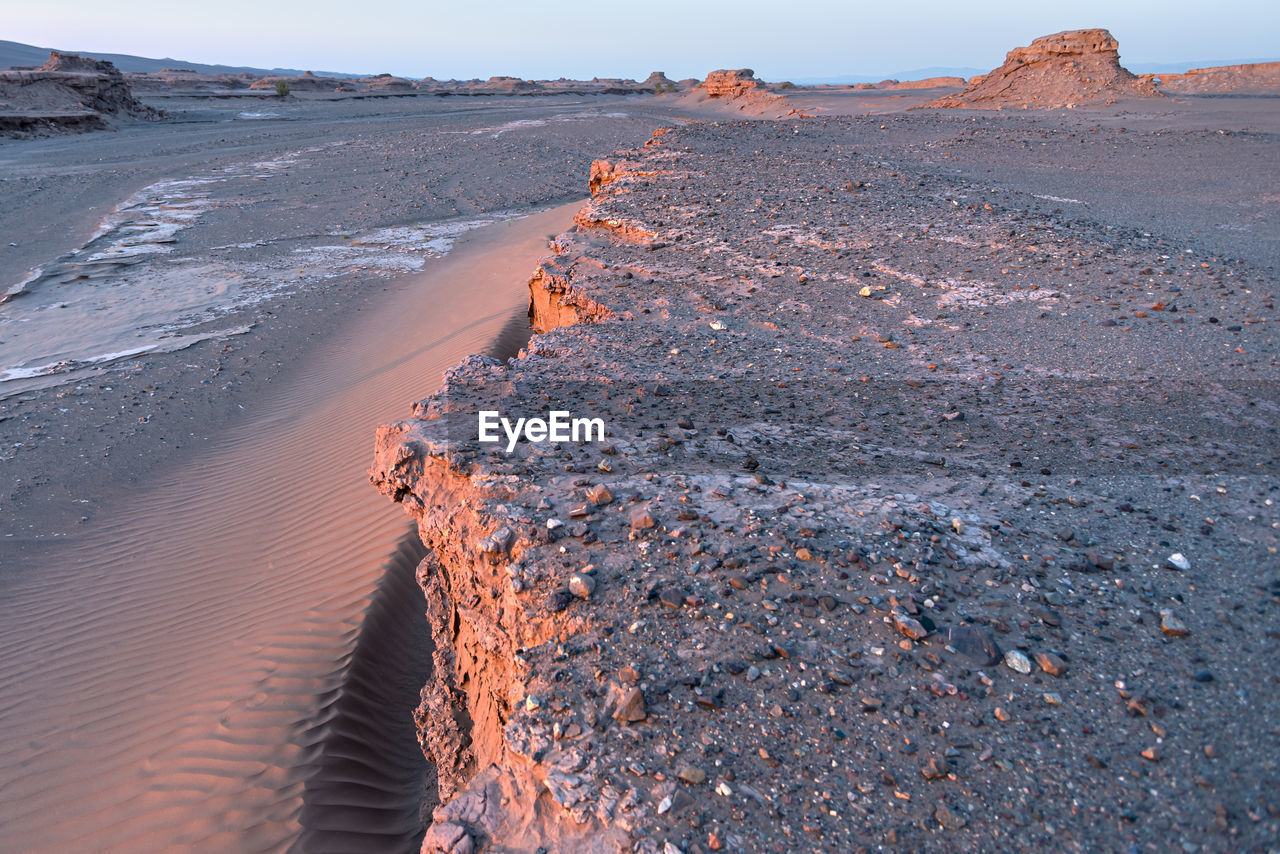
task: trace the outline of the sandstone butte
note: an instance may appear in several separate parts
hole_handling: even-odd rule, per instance
[[[1035,39],[1029,46],[1016,48],[1008,53],[1005,62],[998,68],[984,75],[973,78],[962,92],[939,99],[924,106],[955,108],[1001,108],[1008,107],[1046,109],[1110,102],[1121,97],[1158,97],[1159,92],[1150,80],[1138,77],[1120,65],[1117,40],[1105,28],[1067,31]]]

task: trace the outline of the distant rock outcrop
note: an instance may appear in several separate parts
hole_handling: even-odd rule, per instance
[[[772,115],[779,116],[787,112],[787,101],[785,97],[772,91],[768,84],[756,78],[752,69],[722,69],[710,72],[702,82],[684,97],[692,103],[718,104],[725,108],[756,115]]]
[[[88,59],[71,54],[52,52],[48,61],[38,68],[0,72],[0,131],[23,131],[41,128],[59,130],[86,130],[105,126],[108,119],[129,117],[150,120],[159,119],[162,113],[135,99],[128,82],[118,69],[108,61]]]
[[[660,71],[654,71],[640,84],[642,88],[657,92],[659,86],[665,91],[676,91],[679,87],[677,83],[666,76],[664,72]]]
[[[1105,28],[1067,31],[1035,39],[1029,46],[1017,48],[1009,52],[1003,65],[988,74],[972,78],[964,91],[923,106],[930,107],[973,108],[996,108],[1013,107],[1047,109],[1094,103],[1108,103],[1125,96],[1151,97],[1160,95],[1152,83],[1136,76],[1120,65],[1117,40]]]
[[[886,88],[897,90],[908,90],[930,88],[958,88],[966,85],[965,78],[953,76],[939,76],[917,80],[896,82]]]
[[[1274,92],[1280,89],[1280,62],[1269,62],[1193,69],[1181,74],[1165,74],[1143,75],[1143,80],[1149,80],[1156,85],[1159,91],[1172,94],[1210,94],[1226,92]]]
[[[206,73],[185,69],[165,69],[160,71],[148,73],[138,72],[125,74],[126,78],[134,92],[165,93],[178,91],[203,93],[230,92],[247,89],[256,78],[247,73],[232,74],[214,73]]]
[[[360,78],[357,82],[368,92],[394,93],[413,93],[417,87],[413,81],[384,73],[371,77]]]
[[[338,90],[350,90],[350,84],[346,81],[336,78],[317,76],[309,70],[300,75],[294,76],[270,76],[258,78],[249,86],[251,90],[267,90],[274,89],[278,81],[283,81],[288,84],[290,92],[332,92]]]
[[[708,96],[712,97],[735,98],[764,91],[764,84],[756,78],[752,69],[741,69],[731,70],[721,69],[709,73],[702,86]]]

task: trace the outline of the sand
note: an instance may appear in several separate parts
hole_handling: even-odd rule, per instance
[[[193,126],[126,127],[116,134],[4,144],[7,233],[22,236],[4,257],[9,277],[30,282],[0,310],[0,351],[14,365],[45,349],[70,353],[65,365],[46,377],[0,383],[6,481],[0,547],[4,703],[0,727],[7,733],[0,817],[14,851],[143,851],[408,850],[420,834],[426,764],[417,748],[411,719],[429,653],[413,569],[422,552],[407,523],[368,487],[365,472],[373,429],[409,400],[437,388],[442,370],[470,352],[514,352],[523,336],[527,273],[580,204],[590,157],[653,126],[598,101],[551,99],[532,107],[492,103],[464,109],[339,105],[329,112],[295,104],[287,120],[239,118],[239,107],[192,109]],[[196,290],[200,305],[178,302],[191,270],[212,267],[219,282],[238,272],[242,294]],[[107,258],[87,281],[67,274],[86,257],[120,248],[128,234],[174,241],[133,240],[143,260]],[[94,364],[81,356],[109,353],[128,337],[162,345],[140,356]],[[70,311],[93,337],[77,336],[44,317]],[[493,180],[493,158],[523,165]],[[152,321],[139,323],[136,308],[158,303]],[[164,315],[184,328],[156,331]],[[370,181],[367,163],[385,164]]]
[[[189,851],[275,850],[345,805],[353,808],[340,825],[349,839],[371,833],[370,845],[399,847],[418,830],[418,782],[381,796],[377,810],[360,812],[354,785],[324,787],[311,782],[332,748],[333,703],[351,689],[346,666],[379,581],[401,551],[408,525],[365,485],[363,475],[371,431],[403,401],[433,391],[443,370],[468,353],[486,351],[524,307],[525,289],[511,270],[529,268],[546,249],[546,234],[568,225],[577,203],[484,229],[315,351],[270,408],[216,439],[204,453],[106,511],[91,531],[5,593],[7,619],[1,640],[7,689],[4,730],[18,749],[6,762],[4,812],[9,842],[24,850],[163,850],[180,841]],[[380,755],[362,743],[350,760],[379,790],[412,738],[401,741],[401,752]],[[411,608],[369,631],[396,632],[402,644],[423,646],[420,619]],[[412,698],[424,673],[379,659],[377,673],[397,679]],[[390,725],[409,726],[410,718],[370,705]],[[314,816],[301,807],[311,797],[332,808]],[[412,546],[399,576],[412,585]],[[60,820],[24,822],[22,816],[54,815]]]

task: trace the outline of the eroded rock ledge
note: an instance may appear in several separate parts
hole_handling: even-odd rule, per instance
[[[592,168],[593,198],[530,282],[534,340],[506,365],[474,356],[451,371],[444,389],[378,433],[372,482],[414,516],[430,553],[419,569],[437,645],[435,674],[417,714],[423,749],[438,766],[441,800],[424,851],[636,851],[1070,848],[1107,849],[1174,839],[1243,849],[1276,837],[1277,754],[1263,746],[1280,719],[1272,665],[1279,577],[1274,580],[1275,390],[1249,372],[1278,351],[1265,316],[1276,282],[1236,262],[1173,251],[1159,237],[1107,229],[1019,193],[971,184],[891,150],[876,121],[817,120],[682,126]],[[478,410],[525,418],[559,408],[607,422],[605,444],[520,444],[513,454],[475,440]],[[1242,597],[1251,616],[1220,623]],[[1219,308],[1228,272],[1235,299]]]
[[[0,133],[39,130],[89,130],[108,126],[108,120],[123,118],[158,120],[163,114],[135,99],[124,75],[110,62],[90,59],[54,51],[47,62],[37,68],[0,70]]]

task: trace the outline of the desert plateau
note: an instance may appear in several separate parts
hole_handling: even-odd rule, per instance
[[[651,63],[633,77],[583,75],[570,47],[533,50],[544,73],[510,77],[529,17],[454,38],[494,72],[423,49],[375,74],[314,47],[313,71],[0,45],[0,260],[0,852],[420,852],[424,854],[969,851],[1280,852],[1280,339],[1271,323],[1280,286],[1280,61],[1129,65],[1120,29],[1037,30],[971,74],[939,42],[917,45],[919,74],[784,78],[773,71],[805,53],[780,34],[752,67]],[[1206,45],[1198,56],[1255,57],[1244,45]],[[643,43],[647,22],[616,47],[619,61]],[[697,34],[709,57],[725,35]]]

